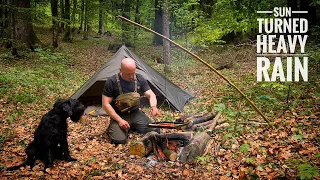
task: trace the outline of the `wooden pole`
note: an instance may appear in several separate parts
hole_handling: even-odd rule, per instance
[[[245,94],[228,79],[224,76],[208,63],[206,62],[196,55],[188,50],[177,43],[166,37],[142,25],[132,21],[128,19],[121,16],[117,16],[121,19],[125,21],[135,25],[144,29],[161,37],[167,40],[178,47],[182,49],[189,54],[202,63],[208,67],[212,70],[228,83],[230,85],[239,93],[245,98],[248,103],[252,106],[254,110],[260,114],[265,121],[270,122],[267,118],[255,105]]]

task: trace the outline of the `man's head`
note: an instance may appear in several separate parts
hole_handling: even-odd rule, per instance
[[[124,79],[126,81],[133,81],[134,79],[135,74],[136,70],[136,65],[135,61],[131,58],[126,58],[121,61],[120,73],[121,71],[122,79]]]

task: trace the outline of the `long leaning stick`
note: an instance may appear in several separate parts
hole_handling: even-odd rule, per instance
[[[255,111],[259,113],[266,122],[270,122],[267,118],[255,105],[244,93],[229,80],[219,72],[213,67],[209,64],[196,55],[180,45],[168,38],[142,25],[132,21],[124,17],[120,16],[117,16],[121,19],[125,21],[135,25],[144,29],[161,37],[167,40],[173,44],[180,48],[189,54],[202,63],[208,67],[221,77],[223,79],[245,98],[246,101],[252,106]]]

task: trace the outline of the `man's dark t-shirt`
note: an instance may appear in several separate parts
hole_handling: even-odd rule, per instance
[[[108,78],[104,86],[103,92],[103,96],[104,95],[108,97],[112,97],[113,99],[112,104],[111,102],[112,107],[116,110],[117,113],[119,113],[118,109],[115,107],[115,103],[114,101],[120,94],[119,87],[118,89],[118,84],[116,79],[116,75],[111,76],[113,77]],[[141,95],[143,95],[143,93],[150,89],[150,88],[147,82],[143,77],[142,75],[138,74],[136,74],[137,80],[137,92]],[[119,78],[123,93],[125,93],[134,92],[135,86],[135,81],[128,82],[128,81],[123,80],[120,74],[120,73],[118,74]]]

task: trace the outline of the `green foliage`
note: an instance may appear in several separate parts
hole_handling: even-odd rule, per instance
[[[38,56],[39,56],[40,60],[49,61],[55,61],[59,60],[64,59],[64,55],[61,53],[56,53],[52,52],[52,50],[48,48],[46,49],[40,48],[36,48],[35,51]]]
[[[232,134],[225,134],[224,136],[225,140],[226,138],[227,140],[232,138],[233,137]]]
[[[110,169],[115,170],[122,169],[124,165],[123,164],[113,163],[112,165],[111,163]]]
[[[246,158],[246,163],[250,164],[254,163],[254,159],[252,158]]]
[[[91,158],[87,160],[86,159],[86,163],[91,163],[96,161],[96,159],[95,158]]]
[[[303,140],[304,137],[301,135],[293,135],[292,138],[296,140]]]
[[[288,159],[289,165],[289,167],[293,168],[297,168],[298,173],[297,176],[301,179],[310,179],[319,177],[319,170],[317,166],[313,166],[310,162],[306,162],[301,160],[293,159]]]
[[[16,118],[12,115],[11,114],[8,118],[8,121],[10,125],[14,120]]]
[[[25,61],[21,60],[17,60],[10,62],[5,66],[10,68],[4,68],[4,66],[0,64],[0,68],[4,70],[0,72],[0,80],[1,84],[0,89],[0,98],[7,96],[8,102],[21,103],[25,104],[35,102],[48,95],[53,95],[59,97],[69,91],[67,87],[75,85],[69,80],[73,78],[79,79],[76,69],[74,72],[68,70],[68,64],[73,63],[71,59],[68,59],[63,55],[59,53],[54,53],[49,49],[45,49],[37,48],[35,54],[40,58],[33,60]],[[16,115],[12,115],[9,121],[13,121]]]
[[[3,145],[4,144],[6,139],[6,135],[4,134],[0,134],[0,149],[2,149]]]
[[[221,103],[217,104],[215,104],[214,107],[215,111],[219,112],[223,112],[227,109],[226,108],[225,104]]]
[[[173,1],[169,4],[171,5],[170,10],[172,13],[172,15],[175,19],[175,25],[174,29],[176,34],[183,34],[190,31],[195,28],[202,19],[201,18],[201,12],[195,10],[191,8],[198,5],[199,5],[199,0],[188,0],[181,2],[176,1],[176,2]]]
[[[233,160],[234,159],[238,158],[238,154],[234,153],[232,155]]]
[[[240,147],[240,152],[245,153],[243,154],[247,154],[249,152],[250,148],[251,147],[247,144],[242,144]]]
[[[304,164],[299,164],[298,167],[298,174],[299,178],[303,180],[306,179],[312,179],[312,177],[319,177],[319,171],[317,167],[314,167],[312,166],[308,163],[302,163]]]
[[[204,165],[205,165],[210,161],[211,157],[212,156],[207,155],[205,156],[197,156],[196,158],[196,162],[201,164]]]
[[[210,45],[215,43],[225,35],[232,33],[239,35],[250,34],[253,30],[258,28],[257,18],[262,18],[267,15],[263,15],[256,13],[259,10],[272,10],[275,4],[280,7],[286,5],[286,1],[282,0],[263,1],[241,0],[236,1],[232,0],[218,0],[214,6],[214,10],[212,16],[214,18],[206,19],[202,20],[199,25],[195,30],[195,35],[193,39],[192,38],[193,42],[199,45]]]

